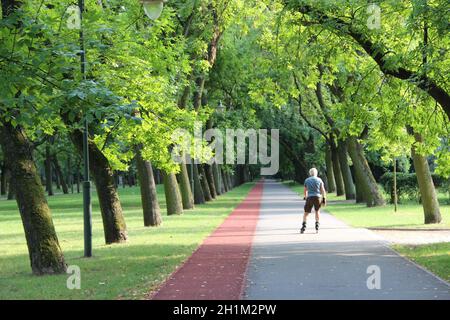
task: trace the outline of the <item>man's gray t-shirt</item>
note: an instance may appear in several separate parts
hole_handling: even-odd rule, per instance
[[[323,185],[323,181],[320,178],[312,176],[312,177],[307,178],[305,181],[305,186],[307,189],[308,193],[308,197],[315,196],[321,196],[321,186]]]

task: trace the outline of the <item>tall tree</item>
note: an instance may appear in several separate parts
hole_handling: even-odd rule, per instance
[[[167,212],[168,215],[178,215],[183,213],[183,209],[181,196],[176,177],[177,176],[173,173],[162,171],[163,176],[164,188],[166,200]]]
[[[33,273],[37,275],[48,274],[57,274],[66,272],[66,266],[53,223],[50,210],[47,203],[32,155],[31,144],[22,128],[18,126],[14,127],[9,123],[0,123],[0,140],[7,164],[11,171],[11,181],[16,197],[24,228],[29,254],[31,266]]]
[[[411,154],[418,183],[424,212],[424,220],[425,224],[440,223],[442,219],[438,202],[437,195],[431,174],[427,158],[418,151],[416,145],[413,145],[411,149]],[[414,132],[413,128],[409,127],[408,128],[409,133],[413,135],[416,143],[419,144],[423,143],[423,139],[420,134]]]
[[[125,242],[128,238],[127,230],[122,208],[117,189],[114,182],[114,171],[111,167],[109,161],[95,143],[90,138],[88,142],[89,160],[89,169],[94,179],[101,211],[104,230],[105,242],[107,244],[118,243]],[[80,155],[83,155],[83,132],[77,129],[73,129],[70,134],[71,138]]]
[[[329,148],[327,144],[325,152],[325,157],[327,174],[327,178],[328,192],[335,192],[336,190],[335,178],[333,169],[333,165],[330,148]]]
[[[341,164],[339,160],[338,148],[335,142],[333,140],[330,145],[332,161],[334,177],[335,177],[336,190],[336,194],[337,196],[341,196],[345,194],[344,180],[343,177],[341,168]]]
[[[355,137],[350,137],[348,140],[348,150],[354,166],[358,178],[357,181],[361,187],[365,196],[365,201],[368,207],[381,206],[385,205],[385,201],[379,189],[379,187],[375,179],[369,166],[366,158],[364,154],[363,146],[359,143]]]
[[[144,222],[144,226],[159,226],[162,221],[160,210],[160,208],[157,197],[156,186],[153,174],[153,170],[151,162],[143,159],[141,152],[142,146],[135,146],[136,160],[136,164],[138,173],[138,177],[141,194],[141,198],[143,210]]]
[[[3,114],[0,120],[0,141],[7,166],[12,174],[10,182],[15,193],[26,237],[31,266],[33,273],[38,275],[66,273],[66,266],[55,230],[50,212],[32,154],[32,146],[23,127],[5,119],[4,115],[11,114],[20,115],[20,108],[16,105],[0,105]],[[18,8],[23,4],[19,1],[9,0],[2,0],[2,19],[7,19],[11,17],[16,17],[16,23],[10,26],[12,33],[20,32],[22,27]],[[19,89],[14,95],[18,98],[22,97],[22,93]]]
[[[69,192],[68,186],[61,167],[60,165],[56,154],[53,154],[52,159],[53,166],[56,174],[60,183],[62,190],[64,194],[68,194]]]
[[[347,145],[345,140],[339,140],[338,143],[338,154],[339,162],[343,179],[344,180],[345,194],[347,200],[352,200],[356,198],[356,193],[352,175],[348,162],[348,156]]]

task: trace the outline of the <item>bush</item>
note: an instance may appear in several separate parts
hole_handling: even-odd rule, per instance
[[[397,189],[398,201],[401,202],[401,199],[406,199],[420,201],[420,192],[417,180],[416,173],[406,173],[398,172],[397,175]],[[392,172],[387,172],[380,178],[380,182],[384,189],[386,193],[391,194],[391,202],[392,204],[394,199],[393,186],[393,180],[394,176]],[[449,183],[447,178],[445,179],[435,174],[432,174],[433,181],[436,188],[444,188]]]
[[[448,198],[446,202],[448,204],[450,204],[450,179],[446,179],[443,183],[441,187],[442,191],[446,192],[448,194]]]
[[[417,200],[420,196],[416,175],[408,173],[397,173],[397,188],[398,202],[401,202],[402,199],[412,199]],[[393,187],[394,177],[393,173],[389,172],[383,175],[380,179],[380,183],[381,183],[386,193],[391,194],[391,203],[395,202],[394,201],[394,192]]]

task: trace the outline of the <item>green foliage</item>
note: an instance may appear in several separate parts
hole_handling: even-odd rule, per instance
[[[415,173],[397,173],[397,193],[399,201],[402,199],[419,200],[420,198],[420,193],[416,175]],[[390,172],[386,172],[380,179],[380,182],[384,189],[387,194],[393,195],[394,174]],[[438,188],[444,187],[448,182],[448,180],[444,179],[440,176],[436,174],[432,174],[432,177],[435,187]]]
[[[304,118],[314,125],[314,142],[318,147],[325,142],[322,133],[333,133],[342,138],[349,135],[358,136],[366,129],[369,133],[364,142],[368,150],[376,151],[385,163],[409,152],[412,145],[423,155],[436,154],[437,171],[442,175],[450,175],[448,144],[442,138],[448,135],[447,119],[428,96],[417,89],[415,81],[405,82],[382,74],[373,60],[349,37],[338,31],[333,23],[316,23],[317,15],[300,13],[298,7],[305,5],[342,19],[375,43],[380,52],[387,51],[385,62],[390,69],[407,68],[430,77],[445,89],[450,90],[444,76],[450,71],[448,24],[448,12],[445,1],[381,1],[382,22],[380,30],[370,30],[367,26],[368,15],[365,1],[275,1],[209,0],[169,1],[161,18],[154,22],[146,20],[139,1],[109,1],[100,6],[97,1],[88,0],[83,25],[87,57],[87,80],[82,79],[79,66],[79,32],[67,27],[68,12],[66,1],[54,1],[51,6],[43,2],[26,2],[17,12],[0,20],[0,106],[2,120],[24,127],[33,140],[65,130],[59,115],[67,113],[71,122],[67,129],[80,128],[84,118],[89,120],[94,141],[102,148],[116,169],[124,169],[129,165],[133,144],[144,143],[144,156],[163,169],[178,170],[168,154],[172,144],[171,134],[177,127],[192,131],[195,120],[206,124],[207,114],[192,110],[192,95],[199,90],[195,81],[200,77],[205,77],[208,100],[204,108],[211,111],[221,100],[228,108],[224,115],[214,115],[215,124],[222,128],[230,127],[243,128],[278,127],[296,154],[303,152],[308,143],[298,137],[311,135]],[[217,61],[210,61],[211,42],[215,34],[220,34]],[[423,136],[424,143],[417,143],[406,131],[407,124]],[[425,48],[420,35],[426,20],[429,30],[429,43]],[[326,110],[318,103],[315,90],[321,82]],[[189,92],[186,107],[180,109],[178,103],[187,88]],[[326,118],[334,119],[332,126]],[[426,52],[427,62],[422,63]],[[313,151],[310,158],[317,158]]]

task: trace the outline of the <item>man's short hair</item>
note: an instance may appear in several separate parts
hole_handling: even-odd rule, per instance
[[[309,171],[309,175],[312,176],[313,176],[317,177],[318,173],[318,170],[315,168],[311,168]]]

